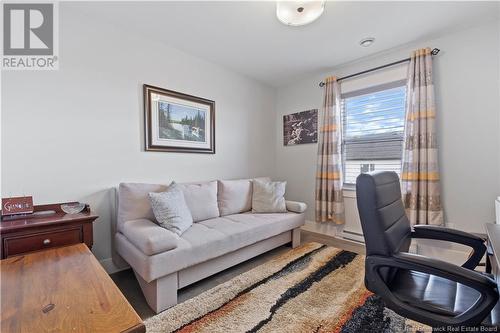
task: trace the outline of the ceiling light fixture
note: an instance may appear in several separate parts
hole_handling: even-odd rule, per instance
[[[376,38],[370,37],[368,37],[363,39],[359,42],[360,46],[364,47],[368,47],[372,45],[374,43],[375,39]]]
[[[277,1],[277,10],[276,14],[279,21],[287,25],[294,26],[300,26],[308,24],[312,22],[320,17],[324,11],[325,4],[326,0],[318,1],[309,1],[306,0],[302,1]]]

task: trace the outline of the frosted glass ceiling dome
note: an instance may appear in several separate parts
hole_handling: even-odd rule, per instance
[[[325,4],[326,0],[320,1],[304,1],[277,1],[277,17],[279,21],[287,25],[296,26],[300,26],[308,24],[312,22],[320,17],[324,11]]]

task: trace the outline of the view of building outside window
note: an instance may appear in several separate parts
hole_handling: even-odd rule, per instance
[[[348,97],[343,100],[343,110],[342,114],[343,132],[342,148],[344,160],[344,184],[355,184],[357,176],[361,173],[377,170],[395,171],[400,176],[401,168],[401,160],[404,128],[406,95],[405,86],[397,87]]]

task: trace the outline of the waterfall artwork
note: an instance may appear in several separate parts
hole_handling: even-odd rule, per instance
[[[166,102],[160,100],[158,103],[158,109],[159,136],[164,139],[179,140],[201,142],[205,142],[206,115],[206,111],[202,109],[183,105]]]
[[[214,119],[215,105],[214,101],[201,98],[151,86],[144,85],[146,137],[146,151],[153,151],[184,152],[192,152],[215,153],[215,123]]]

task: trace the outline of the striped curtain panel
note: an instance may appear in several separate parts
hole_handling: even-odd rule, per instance
[[[320,133],[318,148],[316,181],[315,212],[317,222],[331,222],[337,224],[343,224],[345,220],[344,215],[344,204],[342,192],[343,178],[342,171],[340,143],[341,145],[340,100],[340,87],[335,77],[330,77],[325,80],[324,93],[324,100],[321,112]]]
[[[408,71],[406,114],[403,157],[402,162],[402,191],[405,208],[411,224],[443,225],[443,214],[441,202],[439,169],[438,164],[438,153],[436,133],[436,110],[434,96],[434,88],[432,74],[432,63],[431,48],[417,50],[412,53]]]

